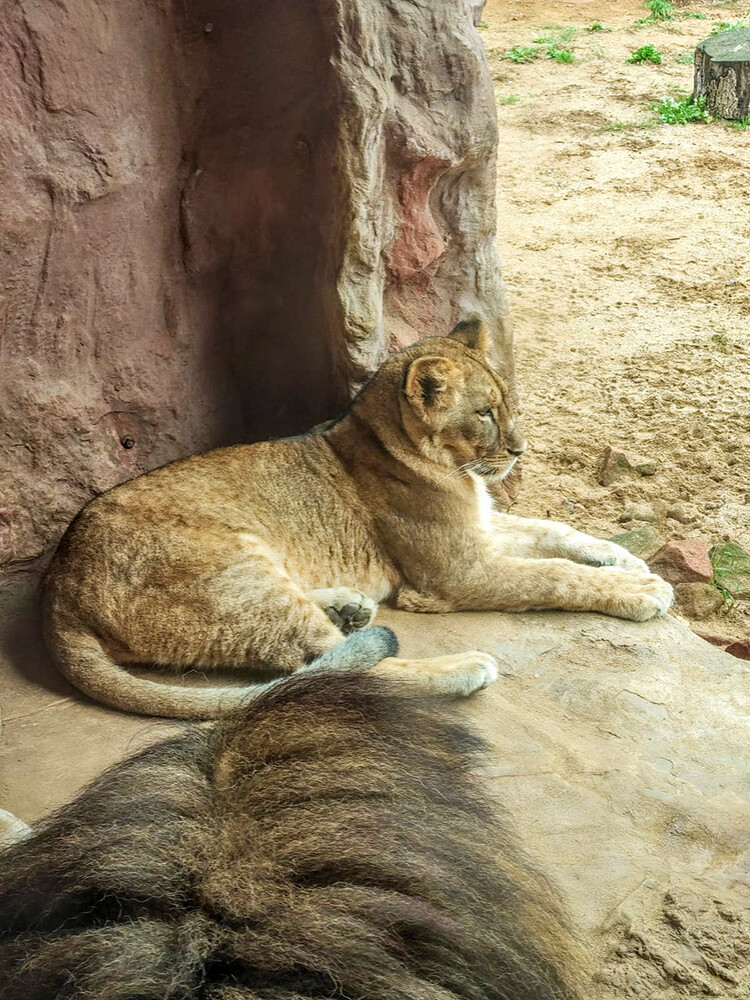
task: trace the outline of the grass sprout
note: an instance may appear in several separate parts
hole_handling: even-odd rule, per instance
[[[661,64],[662,60],[662,56],[659,50],[652,45],[648,44],[632,51],[629,57],[626,61],[630,64],[639,64],[647,62],[655,64]]]
[[[538,58],[541,54],[541,50],[538,46],[533,45],[529,46],[516,46],[506,51],[505,58],[519,64],[530,62]]]
[[[675,6],[668,0],[646,0],[644,7],[650,11],[650,16],[641,20],[644,22],[654,23],[659,21],[674,20],[675,12]]]
[[[691,95],[665,96],[660,102],[656,102],[651,105],[652,110],[656,112],[660,121],[664,124],[677,124],[684,125],[688,123],[710,121],[710,116],[706,108],[706,100],[704,96],[694,100]]]

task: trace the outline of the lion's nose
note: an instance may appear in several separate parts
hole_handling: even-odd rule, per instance
[[[514,456],[519,456],[523,454],[528,446],[522,431],[518,428],[513,428],[508,437],[506,444],[506,448],[509,453]]]

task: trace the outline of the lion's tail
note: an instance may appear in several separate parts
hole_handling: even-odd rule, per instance
[[[465,728],[445,718],[436,705],[404,696],[398,683],[367,674],[338,675],[314,673],[296,675],[273,688],[232,719],[209,729],[193,729],[111,769],[28,839],[0,855],[0,996],[37,1000],[54,996],[113,1000],[190,997],[229,1000],[353,997],[369,1000],[567,1000],[578,996],[573,968],[575,948],[552,889],[522,851],[472,773],[484,752],[483,744]]]
[[[44,631],[46,643],[58,669],[71,684],[97,702],[132,713],[158,717],[197,720],[209,720],[227,716],[252,699],[261,695],[277,682],[259,683],[242,686],[190,686],[173,683],[163,683],[131,673],[112,658],[97,635],[80,624],[67,624],[65,615],[51,614],[45,607]],[[374,627],[354,634],[321,658],[328,668],[336,670],[368,669],[386,657],[395,655],[399,648],[394,635],[388,628]]]

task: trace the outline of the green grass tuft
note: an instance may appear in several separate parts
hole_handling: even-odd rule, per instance
[[[476,26],[479,31],[484,31],[488,29],[490,25],[486,22],[482,21],[480,21]]]
[[[575,26],[544,25],[541,30],[547,33],[534,38],[534,42],[540,44],[550,44],[563,45],[571,42],[577,37],[578,30]]]
[[[750,19],[745,16],[734,21],[726,22],[715,22],[712,28],[711,34],[714,35],[725,31],[738,29],[748,27],[750,27]]]
[[[519,103],[521,99],[520,95],[512,94],[501,96],[497,97],[497,103],[503,105],[511,105]]]
[[[712,342],[721,353],[725,354],[729,354],[729,342],[727,336],[723,333],[716,333],[711,336]]]
[[[571,64],[576,62],[576,57],[570,49],[560,48],[553,44],[547,50],[547,57],[554,60],[559,63]]]
[[[695,58],[695,49],[689,49],[677,56],[675,61],[679,64],[686,65],[693,65]]]
[[[675,8],[673,4],[667,0],[646,0],[644,7],[650,11],[650,15],[642,20],[651,22],[671,20],[674,20]]]
[[[649,44],[632,51],[626,62],[630,64],[638,64],[648,62],[655,64],[661,64],[662,60],[662,56],[658,49]]]
[[[697,19],[704,20],[708,19],[708,15],[704,13],[696,12],[686,12],[681,15],[686,19]]]
[[[590,33],[605,32],[611,32],[612,29],[603,26],[601,22],[595,21],[584,29],[585,30]]]
[[[577,34],[577,28],[557,25],[545,25],[540,29],[548,33],[534,36],[532,46],[516,46],[508,50],[505,54],[505,58],[517,63],[528,63],[538,58],[545,53],[547,57],[561,63],[573,64],[577,61],[573,51],[563,45],[573,40]]]
[[[729,120],[725,122],[726,127],[732,130],[743,132],[747,130],[750,126],[750,118],[747,117],[740,120]]]
[[[519,64],[530,62],[538,58],[541,54],[541,49],[537,46],[516,46],[506,51],[505,58]]]
[[[694,122],[710,122],[710,116],[705,106],[705,97],[698,98],[695,102],[689,94],[682,96],[665,96],[662,101],[654,103],[650,106],[657,114],[661,122],[665,124],[678,124],[682,125]]]

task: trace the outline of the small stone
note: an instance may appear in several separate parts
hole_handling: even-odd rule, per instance
[[[597,480],[601,486],[608,486],[617,480],[622,478],[632,471],[630,462],[622,450],[609,446],[601,454],[597,475]]]
[[[725,652],[736,657],[746,660],[750,660],[750,639],[741,639],[733,642],[725,647]]]
[[[688,524],[695,520],[695,516],[680,506],[667,508],[666,517],[674,520],[682,524]]]
[[[654,508],[648,505],[638,505],[630,510],[628,520],[637,521],[654,524],[660,520],[660,515]]]
[[[647,559],[659,549],[662,543],[659,535],[655,529],[648,525],[641,525],[630,530],[613,535],[609,540],[625,548],[632,554],[642,558]]]
[[[720,592],[708,583],[694,582],[678,583],[675,587],[676,604],[679,611],[686,617],[698,621],[706,619],[719,610],[723,605],[724,601]]]
[[[648,477],[655,475],[658,467],[654,460],[641,456],[637,456],[630,460],[631,467],[641,476]]]
[[[702,539],[688,539],[667,542],[649,561],[650,568],[670,583],[674,585],[681,583],[698,582],[710,583],[713,578],[713,569],[707,545]]]

